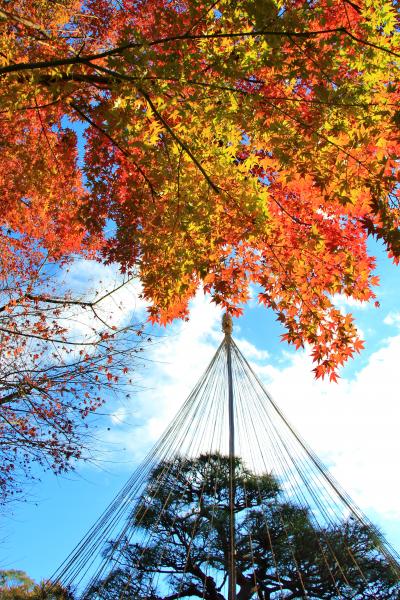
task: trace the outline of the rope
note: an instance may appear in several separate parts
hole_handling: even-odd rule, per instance
[[[143,577],[143,599],[148,592],[153,600],[194,596],[204,600],[236,599],[236,589],[251,584],[252,594],[260,600],[269,597],[285,599],[288,593],[304,599],[316,597],[318,577],[326,583],[333,598],[361,597],[381,599],[391,598],[373,578],[374,568],[391,569],[393,598],[400,596],[400,576],[399,557],[325,468],[320,460],[290,424],[254,373],[232,338],[232,319],[225,315],[223,322],[224,338],[208,367],[160,439],[150,451],[120,492],[50,579],[74,590],[78,598],[105,598],[114,573],[119,569],[122,579],[119,599],[130,598]],[[371,549],[365,558],[351,541],[358,533],[366,536]],[[310,545],[309,554],[304,555],[303,540],[305,534]],[[155,557],[147,571],[143,565],[147,556]],[[248,570],[239,572],[237,560]],[[159,547],[160,539],[165,540],[165,546]],[[176,557],[169,555],[175,547]],[[190,497],[194,489],[198,496]]]

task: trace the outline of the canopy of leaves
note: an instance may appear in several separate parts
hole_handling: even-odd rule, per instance
[[[9,570],[8,571],[2,570],[0,573],[0,597],[4,600],[72,600],[72,596],[59,585],[37,584],[26,575],[23,571]]]
[[[124,270],[138,269],[146,298],[152,301],[151,318],[164,323],[187,314],[188,302],[200,285],[233,314],[248,299],[250,283],[258,287],[260,301],[274,310],[288,332],[283,337],[297,347],[311,343],[318,377],[327,374],[334,379],[337,367],[362,347],[351,316],[342,314],[331,302],[334,294],[345,294],[363,302],[374,298],[374,261],[365,248],[368,234],[382,238],[395,261],[400,254],[398,187],[399,61],[398,6],[396,0],[266,0],[224,0],[208,3],[203,0],[62,0],[54,4],[41,0],[0,1],[0,50],[2,154],[0,181],[3,197],[2,245],[24,243],[30,235],[55,256],[92,249],[109,261],[118,261]],[[105,236],[105,228],[111,219],[115,227]],[[77,141],[84,135],[84,149]]]
[[[265,600],[275,598],[296,599],[305,598],[322,600],[336,598],[354,599],[380,598],[385,600],[399,598],[400,584],[388,565],[374,547],[374,534],[352,518],[334,526],[318,527],[309,510],[283,500],[276,480],[270,475],[255,475],[246,469],[240,459],[235,460],[236,575],[238,588],[237,600],[245,600],[255,597]],[[169,600],[196,596],[207,600],[224,600],[229,560],[229,458],[217,455],[203,455],[197,459],[180,459],[159,465],[153,472],[143,497],[143,510],[137,511],[138,541],[120,540],[118,558],[113,564],[117,565],[104,580],[97,582],[85,596],[85,600],[93,599],[150,598],[154,600]],[[167,466],[168,476],[163,478]]]

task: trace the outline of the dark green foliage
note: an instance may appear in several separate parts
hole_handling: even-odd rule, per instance
[[[229,552],[229,458],[215,454],[193,459],[178,458],[172,463],[164,462],[155,469],[132,519],[133,537],[121,539],[115,552],[115,543],[110,543],[108,552],[114,551],[115,565],[106,578],[96,583],[85,595],[85,600],[116,600],[126,599],[171,600],[194,597],[210,600],[225,600]],[[256,475],[247,470],[239,459],[235,459],[235,497],[237,588],[237,600],[314,599],[395,600],[400,598],[400,584],[392,570],[375,546],[378,533],[372,532],[353,518],[336,525],[317,527],[310,510],[284,500],[276,480],[270,474]]]

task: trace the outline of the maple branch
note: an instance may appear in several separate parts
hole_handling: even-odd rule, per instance
[[[10,19],[20,23],[30,28],[32,28],[39,32],[48,39],[51,39],[51,36],[47,32],[47,31],[37,24],[24,17],[21,17],[3,9],[0,9],[0,17],[3,17],[4,20]]]
[[[348,8],[345,1],[343,0],[342,0],[342,4],[343,4],[346,16],[347,24],[349,28],[350,30],[351,28],[351,23],[348,12]]]
[[[93,302],[92,303],[93,307],[94,306],[121,289],[126,285],[132,282],[136,278],[132,277],[130,277],[125,281],[121,283],[121,284],[109,291],[105,293],[99,298]]]
[[[46,129],[44,125],[42,117],[39,109],[37,104],[36,95],[35,98],[35,102],[37,109],[37,114],[39,119],[42,132],[45,138],[51,154],[56,164],[59,175],[61,175],[65,182],[65,177],[63,176],[60,164],[53,148],[48,137]]]
[[[239,87],[206,82],[193,79],[184,79],[172,77],[148,76],[145,77],[129,75],[103,67],[89,64],[89,66],[109,74],[109,77],[99,75],[75,73],[62,73],[60,77],[48,76],[45,75],[39,78],[39,83],[47,84],[59,81],[75,81],[83,83],[96,84],[106,86],[110,86],[114,81],[123,80],[135,83],[138,81],[169,81],[184,85],[190,85],[212,89],[226,91],[243,95],[250,95],[255,96],[254,91],[250,91]],[[336,102],[304,98],[293,98],[286,96],[267,96],[259,94],[257,95],[263,99],[289,102],[331,106],[335,106],[343,108],[366,108],[384,106],[398,107],[398,103],[392,103],[386,102],[383,104],[376,102],[367,102],[363,103],[349,102]],[[264,81],[245,78],[242,79],[248,83],[264,85]],[[59,102],[62,98],[52,102],[38,107],[43,108]],[[16,110],[29,110],[37,108],[29,106],[22,107]]]
[[[172,229],[172,234],[174,235],[175,233],[179,218],[180,218],[180,189],[181,167],[181,163],[183,150],[181,147],[179,154],[177,169],[177,206],[175,218]]]
[[[400,54],[396,52],[384,47],[364,39],[359,37],[355,35],[350,31],[345,28],[343,28],[343,32],[355,41],[361,44],[384,52],[388,54],[397,58],[400,58]]]
[[[366,108],[384,106],[390,106],[399,107],[398,103],[391,103],[385,102],[383,105],[377,102],[363,103],[356,103],[352,102],[346,103],[319,100],[297,97],[297,98],[285,96],[267,96],[260,94],[255,94],[251,91],[237,87],[205,82],[191,79],[186,80],[170,77],[156,77],[149,76],[141,79],[144,80],[154,80],[171,81],[183,84],[184,85],[191,85],[230,92],[245,95],[249,95],[258,97],[262,99],[299,103],[303,103],[327,106],[335,106],[345,108]],[[242,80],[251,83],[257,83],[264,86],[265,82],[262,80],[252,80],[245,78]],[[131,78],[137,80],[138,78]]]
[[[272,36],[295,37],[308,39],[335,33],[341,33],[347,35],[356,42],[384,52],[400,59],[400,54],[382,46],[356,36],[344,27],[339,27],[308,32],[291,31],[261,30],[241,32],[206,34],[193,34],[195,35],[184,34],[157,39],[149,42],[132,42],[95,54],[81,56],[77,55],[69,58],[25,63],[16,63],[0,68],[0,75],[28,70],[33,70],[66,65],[85,64],[111,56],[122,54],[127,50],[147,46],[151,47],[157,45],[165,44],[177,41],[187,41],[221,39],[233,39],[243,37]]]
[[[303,54],[312,62],[320,73],[322,74],[324,78],[332,84],[337,87],[338,84],[330,77],[329,76],[321,66],[319,60],[316,60],[309,52],[304,49],[296,39],[290,38],[289,37],[290,42]]]
[[[326,136],[307,123],[287,112],[271,102],[266,102],[268,103],[279,112],[287,117],[304,128],[309,130],[316,135],[325,141],[345,154],[349,158],[350,158],[372,175],[373,173],[362,161],[358,159],[349,152],[344,148],[335,142],[331,140]]]
[[[344,31],[344,28],[336,28],[312,32],[264,31],[266,30],[231,33],[199,34],[185,34],[156,39],[149,42],[129,42],[106,51],[95,54],[81,56],[77,56],[61,59],[24,63],[16,63],[0,68],[0,74],[4,74],[26,70],[32,70],[67,65],[82,64],[123,53],[125,51],[135,48],[139,49],[145,46],[153,46],[177,41],[181,41],[203,39],[218,39],[244,37],[254,37],[261,35],[313,37],[329,33]]]
[[[146,174],[143,170],[133,158],[132,154],[127,150],[121,147],[119,143],[106,131],[81,110],[75,103],[71,102],[68,104],[88,123],[96,129],[106,137],[123,155],[129,159],[148,185],[152,196],[154,197],[157,194],[152,183],[149,179]]]
[[[197,27],[207,16],[212,10],[216,7],[220,0],[216,0],[210,5],[212,6],[207,7],[204,13],[198,20],[194,22],[186,32],[186,35],[189,35],[191,31]]]
[[[35,447],[42,449],[44,445],[39,441],[33,440],[35,439],[30,438],[26,435],[3,414],[2,413],[1,417],[17,435],[16,439],[18,440],[17,444],[22,440],[26,442],[28,447],[27,450],[28,451],[35,456],[38,456],[38,453],[31,449]],[[44,458],[46,463],[50,466],[49,460],[45,457]]]
[[[42,83],[46,85],[63,81],[74,81],[84,83],[91,83],[95,85],[108,85],[112,82],[109,77],[103,77],[99,75],[94,75],[87,73],[60,73],[60,76],[47,75],[43,75],[38,78],[38,83]],[[20,75],[17,80],[24,82],[30,78],[28,76]],[[87,64],[92,68],[98,69],[99,67],[90,63]]]
[[[361,14],[362,11],[360,6],[356,4],[350,0],[343,0],[344,5],[345,4],[347,4],[350,6],[359,14]]]
[[[41,302],[66,306],[74,305],[76,306],[87,307],[91,308],[93,305],[93,303],[89,301],[74,300],[70,300],[66,298],[48,297],[39,294],[37,295],[28,293],[23,297],[36,302]],[[4,310],[4,305],[0,310]]]
[[[36,110],[46,108],[50,106],[53,106],[57,104],[62,100],[62,96],[59,96],[56,100],[49,102],[45,104],[37,105],[33,106],[15,107],[12,109],[16,112],[19,112],[31,110]],[[6,110],[2,110],[1,109],[0,114],[9,114],[9,110],[7,108]]]
[[[209,185],[215,193],[219,194],[220,190],[218,186],[213,182],[200,163],[193,154],[187,144],[178,137],[170,126],[155,106],[150,97],[143,89],[137,87],[137,88],[141,95],[145,98],[149,105],[153,113],[159,121],[165,128],[171,136],[177,143],[188,155],[192,161],[198,169],[202,174]]]
[[[302,220],[288,212],[288,210],[273,196],[271,196],[271,198],[278,206],[291,220],[297,224],[305,226],[309,228],[311,228],[312,226],[313,225]]]
[[[94,374],[98,375],[104,360],[104,353],[102,351],[97,353],[91,353],[88,358],[82,355],[78,359],[73,362],[69,362],[61,364],[52,364],[46,367],[40,368],[36,365],[29,368],[28,367],[9,372],[8,377],[17,376],[26,373],[30,378],[31,374],[37,375],[41,375],[47,379],[49,379],[48,373],[52,381],[58,384],[65,382],[66,373],[72,373],[87,377]],[[113,358],[112,363],[113,367],[123,364],[127,356],[131,356],[132,349],[128,348],[118,349],[111,347],[107,349],[107,357]],[[136,358],[146,362],[151,360],[144,357],[137,356]],[[99,380],[95,380],[94,383],[97,387],[100,385]],[[26,381],[24,385],[29,385]],[[14,388],[17,384],[13,384]],[[130,329],[127,326],[126,330]]]
[[[109,77],[105,77],[100,75],[96,75],[89,73],[61,73],[60,76],[55,77],[53,76],[40,76],[40,82],[46,82],[46,78],[49,83],[55,83],[61,79],[63,81],[75,81],[85,83],[92,83],[100,89],[103,89],[99,86],[109,86],[112,81]],[[101,69],[99,65],[94,65],[90,63],[87,63],[87,66],[93,69],[97,70]]]
[[[81,301],[75,300],[68,301],[67,299],[55,298],[46,299],[45,297],[35,296],[28,294],[25,297],[32,300],[37,301],[53,304],[67,306],[79,306],[83,308],[87,308],[91,310],[96,318],[104,325],[113,331],[113,327],[108,324],[98,313],[95,308],[96,304],[102,300],[102,298],[94,302]]]

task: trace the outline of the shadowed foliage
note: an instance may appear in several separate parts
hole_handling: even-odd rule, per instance
[[[272,475],[251,473],[237,457],[235,464],[236,575],[238,600],[303,599],[328,600],[333,598],[394,600],[399,598],[400,584],[388,563],[375,547],[380,534],[362,525],[353,517],[325,527],[318,526],[312,511],[284,499],[277,482]],[[106,578],[93,584],[84,596],[85,600],[149,599],[154,600],[173,600],[192,597],[214,600],[225,600],[229,552],[229,458],[217,454],[191,459],[178,458],[172,463],[162,463],[154,470],[137,509],[132,526],[138,527],[133,538],[123,537],[117,547],[111,542],[109,548],[115,555],[114,567]]]

